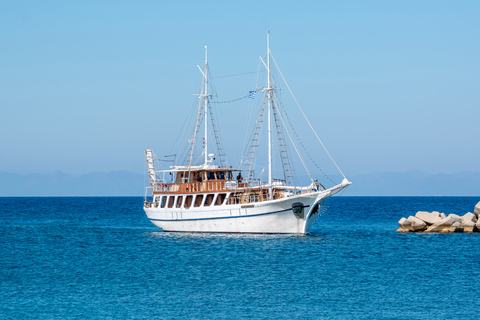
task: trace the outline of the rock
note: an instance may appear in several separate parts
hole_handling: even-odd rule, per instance
[[[430,212],[418,211],[415,216],[416,217],[419,219],[424,221],[429,226],[434,224],[442,220],[440,217],[440,213],[435,211],[430,213]]]
[[[478,220],[475,226],[476,226],[476,229],[474,229],[474,232],[480,232],[480,223]]]
[[[477,220],[477,222],[480,218],[480,203],[479,201],[475,207],[474,212],[475,216],[476,214]]]
[[[450,215],[449,213],[448,217],[452,218],[455,222],[457,222],[461,224],[462,222],[462,217],[459,216],[459,215],[451,213]]]
[[[399,220],[399,226],[403,231],[401,232],[409,232],[411,231],[412,221],[408,220],[403,217]]]
[[[463,228],[460,223],[455,221],[452,225],[448,230],[453,233],[458,232],[463,232]]]
[[[409,227],[413,230],[411,231],[422,231],[426,229],[427,229],[427,225],[424,221],[413,216],[409,216],[406,220],[411,222],[411,226]]]
[[[407,218],[403,218],[398,222],[400,227],[396,232],[416,232],[420,231],[431,232],[456,233],[457,232],[480,232],[480,202],[478,202],[474,209],[474,213],[469,212],[462,216],[452,213],[447,216],[443,213],[436,211],[431,212],[419,211],[414,216],[410,216]]]
[[[431,225],[425,232],[441,232],[445,230],[446,229],[447,230],[456,222],[451,218],[448,217],[443,219]]]
[[[462,224],[462,226],[464,230],[464,232],[468,232],[470,233],[474,232],[474,230],[476,226],[474,222],[470,221],[464,221]]]
[[[461,217],[462,219],[462,223],[467,221],[475,223],[477,222],[477,218],[476,217],[473,213],[469,212],[465,214],[465,215]]]

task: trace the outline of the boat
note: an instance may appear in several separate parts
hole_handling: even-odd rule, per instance
[[[303,186],[295,185],[290,160],[285,147],[286,143],[284,130],[276,132],[280,147],[279,152],[282,164],[283,174],[280,178],[273,178],[272,161],[272,149],[273,129],[284,121],[274,94],[278,89],[272,78],[271,62],[276,63],[271,53],[267,34],[267,55],[266,62],[260,58],[267,71],[267,86],[249,92],[249,98],[260,92],[264,93],[265,97],[259,117],[254,126],[251,144],[239,167],[228,166],[216,133],[217,157],[208,150],[209,127],[215,125],[212,117],[210,126],[208,124],[212,96],[208,91],[209,78],[207,54],[207,47],[205,47],[205,63],[203,69],[197,66],[202,75],[202,87],[199,99],[197,117],[193,136],[190,140],[190,147],[183,163],[174,163],[166,169],[158,169],[159,159],[151,149],[145,150],[149,181],[144,202],[144,211],[151,222],[165,232],[236,233],[275,234],[307,234],[312,225],[321,214],[327,198],[343,190],[351,184],[344,174],[342,183],[326,188],[310,175],[311,183]],[[259,179],[255,172],[254,159],[259,150],[268,149],[268,179]],[[266,147],[261,149],[258,142],[266,110],[268,143]],[[200,164],[194,162],[194,150],[201,146]],[[201,136],[200,131],[204,131],[201,144],[197,143]],[[311,122],[305,117],[312,130]],[[200,129],[203,121],[204,130]]]

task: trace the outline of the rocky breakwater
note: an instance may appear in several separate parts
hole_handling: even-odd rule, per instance
[[[399,224],[400,228],[396,232],[440,232],[444,233],[465,232],[480,232],[480,202],[478,202],[474,209],[474,213],[469,212],[461,216],[452,213],[448,215],[436,211],[432,212],[418,211],[415,216],[410,216],[407,218],[400,219]]]

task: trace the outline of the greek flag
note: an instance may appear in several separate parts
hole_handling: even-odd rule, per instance
[[[249,97],[248,95],[249,98],[254,99],[255,97],[256,91],[249,91]]]

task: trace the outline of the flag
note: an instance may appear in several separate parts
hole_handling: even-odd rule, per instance
[[[249,91],[249,97],[248,95],[249,98],[254,99],[255,97],[256,91]]]

